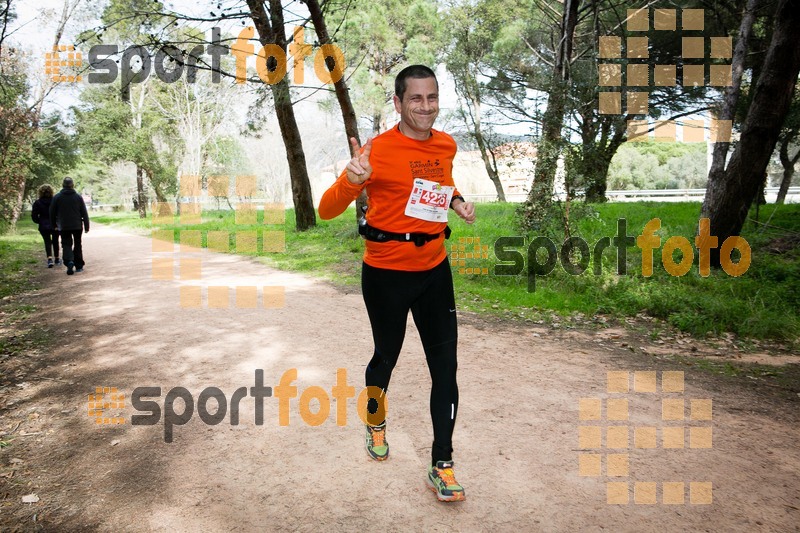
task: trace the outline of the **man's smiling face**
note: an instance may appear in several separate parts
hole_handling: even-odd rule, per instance
[[[400,130],[403,134],[414,139],[423,140],[430,137],[430,131],[439,112],[438,89],[436,79],[429,76],[429,78],[407,78],[406,83],[406,89],[402,101],[395,95],[394,99],[395,109],[401,116]]]

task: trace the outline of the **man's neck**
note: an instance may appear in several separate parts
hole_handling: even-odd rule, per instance
[[[402,121],[398,123],[398,129],[401,134],[412,139],[417,140],[423,141],[429,139],[432,135],[432,131],[427,129],[427,132],[417,132],[407,127],[405,127]],[[410,130],[411,134],[408,134]]]

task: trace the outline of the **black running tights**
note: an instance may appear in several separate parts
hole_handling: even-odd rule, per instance
[[[457,367],[457,328],[452,275],[447,258],[431,270],[416,272],[382,269],[363,264],[362,275],[362,292],[371,324],[375,347],[373,357],[367,366],[365,374],[366,386],[375,386],[386,392],[404,340],[408,313],[410,309],[421,339],[432,382],[430,405],[434,437],[432,452],[432,462],[452,460],[452,436],[458,408]],[[372,414],[377,411],[377,402],[370,399],[369,409]]]

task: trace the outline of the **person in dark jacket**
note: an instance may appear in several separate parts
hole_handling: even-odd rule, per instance
[[[61,235],[64,262],[67,267],[67,274],[71,275],[75,272],[82,272],[85,264],[83,257],[81,239],[83,229],[87,234],[89,230],[89,216],[83,198],[75,191],[73,180],[69,177],[65,177],[62,184],[63,188],[53,199],[50,206],[50,220],[55,223]]]
[[[48,268],[53,268],[55,259],[55,265],[60,264],[58,239],[59,234],[50,218],[50,207],[53,197],[53,190],[50,185],[46,184],[39,187],[38,191],[39,197],[33,204],[31,216],[33,222],[38,224],[38,229],[43,239],[47,258],[47,264]]]

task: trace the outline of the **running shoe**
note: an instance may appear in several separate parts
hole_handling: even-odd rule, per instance
[[[378,461],[382,461],[388,458],[389,450],[389,446],[386,437],[386,421],[380,425],[376,426],[366,425],[366,449],[371,458]]]
[[[444,502],[459,501],[465,500],[465,495],[463,487],[458,484],[454,476],[452,461],[438,461],[435,467],[429,465],[426,481],[429,488],[436,493],[437,499]]]

